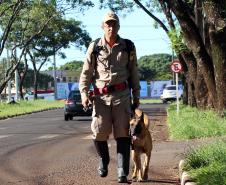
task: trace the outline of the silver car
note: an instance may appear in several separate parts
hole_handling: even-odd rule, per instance
[[[169,101],[175,101],[177,97],[176,94],[176,85],[167,85],[163,90],[163,92],[160,97],[160,99],[161,99],[163,103],[167,103]],[[181,86],[178,86],[178,96],[180,100],[183,94],[183,90]]]

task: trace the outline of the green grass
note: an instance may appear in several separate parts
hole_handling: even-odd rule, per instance
[[[200,147],[192,150],[186,155],[185,165],[184,170],[188,171],[188,172],[198,185],[226,185],[226,142],[221,140],[220,142],[220,140],[213,143],[206,145]]]
[[[56,101],[40,100],[36,100],[34,101],[19,101],[18,104],[12,104],[4,103],[0,103],[0,119],[2,119],[14,116],[20,115],[37,111],[46,110],[53,108],[57,108],[65,106],[63,101]],[[141,99],[141,103],[161,103],[160,99]]]
[[[140,99],[140,103],[142,104],[153,103],[161,103],[163,102],[159,99],[155,98],[151,98],[149,99]]]
[[[37,100],[33,101],[19,101],[18,104],[14,104],[0,103],[0,118],[5,118],[13,116],[19,115],[36,111],[47,110],[53,108],[58,108],[63,107],[64,103],[63,101],[56,101],[40,100]]]
[[[198,110],[198,109],[183,105],[180,105],[179,115],[177,115],[176,110],[176,104],[170,104],[167,110],[168,114],[167,121],[169,125],[170,137],[174,139],[188,139],[203,138],[212,137],[214,140],[214,137],[226,136],[226,118],[222,118],[218,116],[215,112],[209,110],[203,111]],[[195,148],[185,155],[185,160],[186,164],[184,170],[188,171],[188,172],[198,185],[226,185],[226,142],[222,140],[219,140],[212,143],[207,144],[200,147]]]
[[[171,138],[176,139],[189,139],[200,138],[213,137],[226,135],[226,118],[222,118],[217,115],[214,111],[206,110],[208,111],[200,111],[195,108],[183,105],[180,105],[180,108],[179,115],[177,115],[176,110],[176,105],[174,104],[169,105],[169,106],[167,110],[168,114],[167,121],[169,125],[170,135]]]

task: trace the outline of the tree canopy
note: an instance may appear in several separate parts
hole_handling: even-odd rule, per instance
[[[76,48],[82,48],[87,47],[91,40],[91,39],[86,31],[82,26],[80,21],[72,19],[68,20],[63,18],[67,10],[72,8],[81,12],[88,7],[94,4],[89,1],[66,0],[62,5],[62,1],[37,1],[18,0],[14,1],[0,1],[0,18],[1,22],[0,27],[0,56],[2,53],[3,49],[11,49],[10,66],[7,70],[8,72],[6,77],[0,82],[0,93],[2,92],[12,75],[18,68],[21,63],[25,62],[25,67],[23,72],[24,76],[20,77],[21,81],[20,85],[22,85],[27,69],[27,62],[32,62],[34,74],[33,76],[34,82],[34,89],[38,88],[37,87],[39,71],[45,63],[50,61],[50,57],[56,54],[60,54],[63,58],[65,55],[60,50],[63,48],[68,48],[72,42]],[[20,92],[22,97],[22,86]]]
[[[149,15],[156,23],[160,27],[164,30],[171,40],[172,46],[184,68],[184,84],[185,88],[184,99],[184,103],[201,108],[213,108],[223,115],[226,107],[226,44],[226,15],[225,11],[226,7],[226,0],[203,0],[155,0],[151,1],[147,0],[123,0],[119,1],[107,0],[100,0],[101,7],[108,7],[113,10],[120,11],[124,14],[134,10],[135,7],[139,7],[141,11],[143,11]],[[160,12],[164,15],[165,19],[158,17]]]
[[[75,60],[70,62],[63,64],[65,65],[61,65],[59,69],[62,70],[78,71],[80,71],[82,70],[83,62],[81,61],[77,61]]]
[[[168,80],[172,79],[172,74],[170,70],[170,64],[172,60],[172,56],[168,54],[152,54],[154,55],[143,56],[138,60],[138,64],[141,77],[141,80],[153,81],[154,80]]]

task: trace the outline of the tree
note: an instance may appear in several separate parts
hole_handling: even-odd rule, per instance
[[[169,1],[167,2],[176,16],[180,24],[183,33],[183,37],[187,45],[191,50],[195,56],[198,68],[203,76],[208,92],[208,106],[212,106],[216,109],[221,112],[225,109],[226,105],[226,100],[225,93],[226,91],[225,70],[221,70],[226,68],[226,60],[225,47],[226,31],[226,16],[225,12],[226,2],[224,1],[201,1],[195,0],[193,5],[188,4],[185,2],[178,0],[176,1]],[[205,28],[200,30],[199,22],[200,18],[204,24],[206,24]],[[197,7],[202,10],[201,15],[200,13],[192,14],[195,12],[190,10],[192,8],[198,11]],[[208,31],[203,34],[204,29]],[[182,11],[185,7],[187,11]],[[209,40],[206,45],[206,40]],[[203,17],[205,13],[206,18]],[[193,18],[197,19],[195,22]]]
[[[34,70],[28,68],[25,75],[21,75],[22,78],[23,76],[23,86],[19,86],[24,88],[20,89],[22,94],[24,94],[23,93],[22,89],[26,91],[33,89],[34,82],[33,79],[34,74]],[[42,89],[46,90],[48,89],[48,85],[51,81],[52,84],[54,80],[53,77],[44,73],[40,73],[39,76],[39,80],[37,81],[37,85],[38,89]],[[21,74],[24,73],[25,69],[25,64],[23,63],[21,63],[18,68],[18,72]],[[23,98],[23,97],[24,96],[20,97]],[[21,77],[20,80],[21,82]]]
[[[71,70],[76,71],[81,71],[83,66],[83,62],[82,61],[78,61],[74,60],[75,61],[68,62],[65,64],[59,67],[61,68],[58,69],[63,70],[68,70],[73,71]]]
[[[47,61],[48,61],[48,57],[59,51],[62,47],[68,47],[69,42],[74,42],[77,48],[83,45],[87,46],[91,39],[89,38],[87,33],[79,27],[81,23],[73,20],[64,20],[61,18],[64,12],[69,7],[64,4],[64,6],[61,6],[61,1],[18,1],[11,3],[11,7],[6,3],[1,3],[1,7],[0,11],[0,15],[3,21],[1,27],[4,33],[1,40],[2,44],[0,49],[4,50],[3,49],[7,39],[8,47],[12,47],[12,56],[13,60],[8,77],[0,85],[0,93],[3,90],[7,82],[11,78],[11,74],[18,68],[20,61],[21,63],[22,56],[26,57],[34,54],[33,59],[39,57],[40,65],[38,69]],[[78,6],[79,11],[82,11],[85,7],[94,5],[89,1],[84,1],[70,0],[66,2],[73,7]],[[19,57],[16,54],[16,49],[19,49],[21,51]],[[58,30],[58,34],[50,34],[55,32],[56,30]],[[18,10],[16,13],[14,10],[16,7]],[[35,63],[33,60],[33,66]],[[43,59],[41,61],[40,57]],[[8,16],[13,15],[15,16]]]
[[[0,17],[1,23],[4,22],[4,26],[2,27],[2,24],[0,25],[2,28],[2,34],[0,36],[0,57],[2,53],[4,48],[9,34],[11,30],[13,24],[18,16],[18,15],[20,11],[23,7],[24,5],[23,0],[18,0],[16,1],[0,1]]]
[[[44,64],[49,61],[49,57],[54,55],[56,53],[63,55],[63,54],[59,52],[62,48],[66,48],[70,46],[68,45],[73,42],[76,47],[82,47],[84,44],[87,48],[88,47],[88,43],[90,43],[91,39],[86,31],[80,28],[81,22],[76,21],[71,19],[72,20],[66,20],[59,18],[56,19],[54,19],[52,23],[48,25],[41,35],[35,39],[35,42],[31,44],[28,53],[30,60],[32,63],[34,71],[34,94],[36,99],[37,97],[37,84],[39,72]]]
[[[153,81],[154,80],[167,80],[172,79],[172,75],[170,69],[170,65],[172,57],[171,55],[167,54],[154,54],[152,55],[144,56],[140,58],[139,57],[138,63],[139,69],[141,76],[141,80]]]
[[[7,64],[6,63],[7,61],[4,57],[1,61],[0,59],[0,84],[2,80],[3,81],[4,80],[6,75],[6,71],[7,67],[6,68]]]
[[[141,1],[137,0],[131,1],[118,1],[114,3],[111,0],[101,1],[102,7],[107,6],[116,11],[123,10],[131,11],[134,6],[137,5],[159,24],[166,32],[170,38],[170,33],[176,30],[180,30],[180,36],[176,38],[185,46],[182,50],[179,46],[176,51],[178,57],[183,64],[185,69],[185,76],[188,89],[188,93],[187,94],[193,104],[199,107],[212,107],[222,113],[226,106],[226,70],[225,50],[226,28],[226,13],[225,15],[226,2],[223,0],[216,1],[212,0],[207,0],[203,1],[199,0],[193,0],[189,1],[185,0],[165,0]],[[161,12],[165,15],[168,25],[164,24],[167,22],[162,21],[153,14],[156,10]],[[204,28],[200,28],[200,25],[205,25]]]
[[[11,78],[12,75],[18,67],[21,61],[24,54],[26,54],[29,45],[37,36],[41,34],[50,21],[56,14],[52,10],[52,6],[46,6],[40,1],[36,2],[28,1],[22,1],[17,0],[19,1],[11,2],[8,7],[8,1],[4,1],[1,5],[3,5],[0,10],[1,12],[1,30],[3,30],[1,49],[3,50],[5,46],[7,40],[7,48],[11,48],[11,66],[7,70],[7,75],[4,81],[0,85],[0,94],[5,87],[7,83]],[[40,19],[37,19],[37,15],[41,16]],[[31,27],[32,23],[36,27]],[[17,9],[17,11],[14,10]]]

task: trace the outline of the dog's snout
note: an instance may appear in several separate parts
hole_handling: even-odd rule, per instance
[[[140,134],[142,130],[142,128],[141,124],[137,124],[133,126],[130,126],[130,132],[131,136],[135,136]]]
[[[133,126],[130,126],[130,132],[131,136],[134,136],[135,132],[134,134],[134,130],[135,130]]]
[[[141,133],[142,129],[141,124],[137,124],[134,130],[134,133],[139,134]]]

